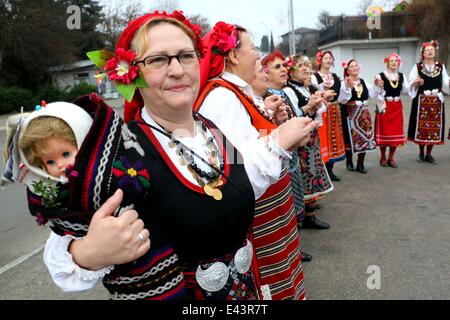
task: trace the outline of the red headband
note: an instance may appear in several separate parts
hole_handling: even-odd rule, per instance
[[[158,19],[166,19],[170,18],[178,20],[195,33],[195,46],[197,51],[202,55],[204,50],[201,35],[201,28],[199,25],[193,24],[184,16],[182,11],[175,10],[171,15],[164,11],[164,12],[157,11],[145,15],[130,22],[120,36],[116,46],[116,53],[119,49],[128,50],[135,34],[143,24],[151,20]],[[144,104],[143,100],[137,88],[131,102],[125,100],[124,107],[124,121],[127,122],[132,121],[139,110]]]
[[[216,24],[211,31],[210,31],[202,38],[206,48],[204,55],[200,62],[200,93],[208,80],[219,76],[223,73],[225,66],[225,55],[237,46],[237,31],[236,26],[220,21],[216,23]]]
[[[401,66],[402,62],[402,60],[400,56],[396,53],[393,53],[385,57],[384,62],[386,64],[388,64],[390,59],[393,57],[396,57],[398,59],[399,63],[399,67]]]

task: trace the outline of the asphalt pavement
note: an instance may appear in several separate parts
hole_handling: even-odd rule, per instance
[[[433,154],[438,161],[436,165],[416,162],[418,147],[412,142],[397,150],[396,157],[399,169],[379,167],[379,151],[368,153],[366,160],[367,174],[348,172],[343,161],[335,165],[335,172],[343,181],[334,183],[335,190],[319,201],[323,208],[316,212],[321,219],[331,224],[330,230],[301,230],[302,249],[313,255],[313,261],[303,264],[308,299],[450,299],[450,243],[449,239],[450,221],[450,141],[446,140],[445,146],[436,146]],[[49,232],[46,228],[38,227],[27,211],[23,186],[14,186],[0,191],[0,299],[107,299],[106,290],[100,285],[92,291],[83,293],[62,293],[52,282],[42,261],[42,249]],[[409,99],[405,99],[405,129],[409,115]],[[4,140],[4,132],[0,130],[0,146]]]

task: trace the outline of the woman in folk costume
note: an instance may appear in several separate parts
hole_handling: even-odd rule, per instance
[[[443,92],[449,95],[449,77],[445,67],[442,63],[436,60],[438,44],[435,40],[430,42],[422,44],[421,55],[421,61],[413,67],[409,75],[409,81],[411,84],[411,95],[414,96],[409,122],[408,135],[408,140],[418,144],[420,151],[417,161],[425,161],[434,164],[437,162],[431,154],[434,145],[440,145],[444,144],[445,117],[444,100]]]
[[[315,214],[315,211],[321,207],[316,202],[324,195],[332,191],[333,186],[326,169],[320,151],[320,144],[318,131],[316,130],[311,133],[310,141],[303,147],[299,148],[300,163],[299,170],[302,177],[305,206],[306,215],[302,224],[302,228],[328,229],[330,227],[328,223],[320,221]],[[283,90],[288,96],[294,106],[295,112],[298,116],[309,116],[318,119],[326,110],[325,102],[328,96],[332,92],[322,92],[313,87],[311,81],[311,65],[309,59],[305,57],[298,56],[289,61],[289,81]],[[311,99],[316,99],[316,97],[321,97],[320,108],[314,111],[307,111],[306,107]]]
[[[238,152],[210,120],[192,112],[192,106],[197,96],[200,82],[200,60],[203,50],[199,27],[190,23],[180,11],[170,14],[161,11],[148,14],[130,22],[119,38],[115,54],[101,52],[90,56],[107,71],[110,78],[125,86],[118,86],[127,100],[125,107],[129,119],[134,118],[127,126],[134,135],[130,145],[139,145],[145,153],[150,185],[145,198],[136,208],[150,232],[151,249],[140,257],[129,243],[143,240],[129,230],[132,226],[123,223],[119,226],[109,217],[116,208],[116,198],[95,213],[86,236],[82,240],[55,236],[46,243],[45,260],[54,280],[68,291],[90,289],[102,275],[94,271],[112,264],[124,264],[114,268],[114,274],[104,280],[118,291],[112,298],[119,299],[200,299],[223,300],[232,299],[260,299],[259,272],[250,238],[254,212],[255,197],[273,182],[265,177],[264,169],[256,165],[259,158],[270,158],[269,146],[262,140],[260,149],[247,156],[245,164],[230,162],[229,158]],[[309,136],[308,130],[304,128],[290,135],[278,131],[280,146],[287,149]],[[168,274],[159,274],[162,267],[179,265],[178,269]],[[158,250],[162,239],[174,250]],[[136,178],[136,171],[127,169],[128,179]],[[89,277],[83,276],[86,269],[90,270]]]
[[[388,167],[397,168],[397,164],[394,160],[394,155],[397,147],[405,144],[406,140],[403,123],[403,108],[400,96],[402,94],[409,95],[410,91],[410,87],[406,78],[402,73],[398,72],[402,62],[401,57],[396,53],[392,53],[384,59],[387,69],[386,71],[381,73],[377,76],[383,83],[383,88],[384,104],[381,104],[381,109],[377,111],[375,121],[375,132],[376,142],[380,149],[381,154],[380,165],[383,167]],[[386,150],[389,146],[389,155],[386,160]]]
[[[375,150],[376,146],[372,124],[371,115],[368,108],[368,98],[377,98],[380,100],[382,81],[376,78],[376,87],[373,86],[359,77],[360,69],[360,65],[354,58],[349,61],[343,63],[345,81],[348,87],[352,87],[351,96],[343,97],[343,105],[341,110],[343,118],[343,127],[346,149],[347,169],[350,171],[355,171],[352,156],[354,154],[358,154],[356,171],[366,175],[367,171],[364,165],[364,161],[366,152]]]
[[[303,270],[299,248],[299,238],[293,204],[290,177],[282,159],[291,157],[274,141],[276,131],[282,132],[298,119],[291,119],[277,128],[267,115],[255,104],[253,97],[254,93],[250,85],[255,78],[255,65],[259,56],[248,33],[241,27],[219,21],[204,38],[207,49],[205,56],[201,61],[202,81],[203,88],[196,102],[196,110],[216,123],[226,137],[236,145],[243,155],[245,164],[247,155],[258,145],[265,144],[270,152],[267,156],[266,175],[273,179],[273,185],[257,199],[253,229],[253,240],[262,284],[269,288],[272,299],[304,299]],[[312,129],[316,124],[310,121],[307,128]]]
[[[312,81],[313,85],[318,87],[321,91],[332,90],[337,94],[329,100],[327,104],[327,111],[322,115],[323,119],[323,125],[319,127],[319,134],[321,147],[322,157],[325,163],[329,176],[332,181],[340,181],[341,179],[333,173],[333,168],[335,163],[345,159],[345,149],[342,126],[342,121],[340,109],[338,101],[341,90],[341,80],[336,74],[331,72],[335,60],[331,51],[319,51],[316,55],[315,66],[316,64],[316,71],[312,76]]]

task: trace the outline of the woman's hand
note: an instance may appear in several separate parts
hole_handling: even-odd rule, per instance
[[[346,87],[351,90],[353,89],[354,85],[354,84],[353,80],[348,77],[346,77],[345,80]]]
[[[289,119],[289,115],[287,110],[288,106],[283,103],[282,105],[278,107],[273,120],[274,124],[275,124],[278,126],[282,124],[288,120]]]
[[[138,213],[134,210],[129,210],[124,212],[118,217],[114,217],[113,214],[120,204],[123,198],[123,192],[119,188],[97,211],[93,216],[87,234],[84,238],[72,241],[69,247],[69,251],[72,255],[74,261],[81,267],[91,270],[98,270],[107,266],[111,265],[128,263],[133,261],[145,254],[150,249],[149,231],[144,228],[144,224],[142,220],[138,218]]]
[[[304,117],[295,117],[285,122],[276,129],[277,130],[272,131],[271,135],[278,143],[284,150],[292,151],[302,146],[306,145],[310,138],[310,132],[314,129],[318,127],[319,123],[316,121],[312,121],[312,119]]]
[[[424,80],[420,77],[419,76],[414,80],[413,85],[417,87],[418,86],[423,86],[424,84]]]
[[[303,106],[302,109],[304,112],[311,116],[315,114],[320,107],[321,107],[322,103],[325,103],[326,105],[326,100],[322,97],[319,95],[313,94],[315,95],[311,95],[307,104],[308,105]]]

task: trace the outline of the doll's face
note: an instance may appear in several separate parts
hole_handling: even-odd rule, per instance
[[[65,169],[70,165],[74,165],[76,156],[78,152],[77,147],[67,140],[59,138],[51,138],[47,140],[45,150],[40,150],[39,155],[44,166],[47,172],[52,176],[58,178],[64,175]]]

